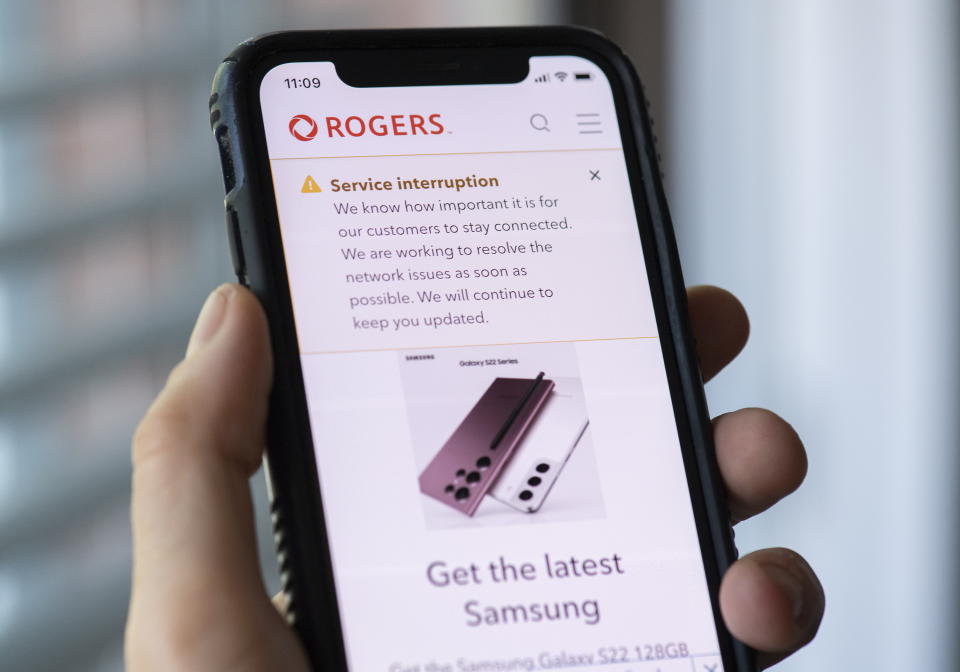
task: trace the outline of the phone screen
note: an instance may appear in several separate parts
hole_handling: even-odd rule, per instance
[[[516,83],[448,86],[354,87],[342,82],[332,62],[290,62],[273,67],[262,79],[259,94],[348,665],[362,672],[448,672],[561,669],[664,672],[721,671],[717,636],[640,237],[611,82],[596,63],[578,56],[531,57],[528,77]]]

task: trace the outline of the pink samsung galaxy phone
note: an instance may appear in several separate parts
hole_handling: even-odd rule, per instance
[[[496,378],[476,403],[419,477],[421,492],[468,515],[472,516],[520,441],[554,387],[554,382],[545,378],[542,372],[534,379]]]

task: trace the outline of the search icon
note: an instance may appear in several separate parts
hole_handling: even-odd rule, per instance
[[[548,124],[548,120],[544,114],[538,113],[534,113],[530,118],[530,124],[533,129],[539,131],[550,131]]]

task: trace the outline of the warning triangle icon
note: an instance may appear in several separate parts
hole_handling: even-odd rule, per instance
[[[301,189],[301,193],[320,193],[322,190],[318,184],[313,177],[308,175],[305,180]]]

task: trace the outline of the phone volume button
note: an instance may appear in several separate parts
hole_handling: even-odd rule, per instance
[[[242,284],[246,285],[246,262],[243,248],[238,213],[229,203],[226,207],[226,219],[231,257],[234,269],[238,279]]]

